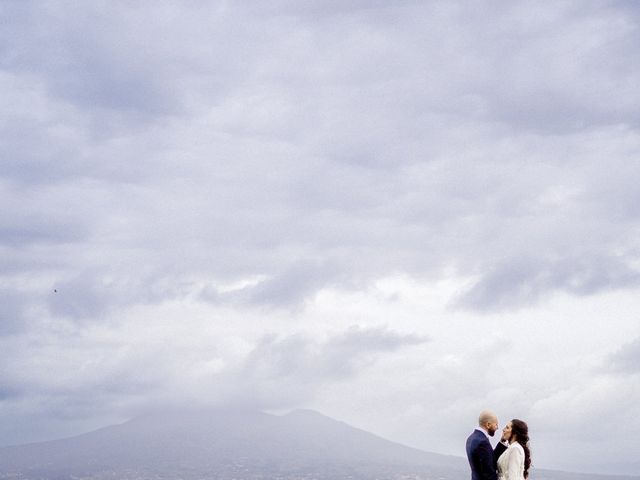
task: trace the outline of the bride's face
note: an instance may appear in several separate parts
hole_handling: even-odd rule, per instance
[[[509,422],[503,429],[503,438],[508,441],[509,440],[511,439],[512,433],[512,422]]]

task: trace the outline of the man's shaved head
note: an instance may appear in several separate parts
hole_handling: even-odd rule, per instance
[[[478,422],[480,427],[484,428],[488,432],[490,436],[493,436],[495,432],[498,428],[498,420],[497,415],[493,412],[489,410],[484,410],[480,413]]]
[[[479,425],[483,427],[484,427],[487,422],[497,423],[497,415],[493,412],[489,410],[484,410],[480,413],[479,418]]]

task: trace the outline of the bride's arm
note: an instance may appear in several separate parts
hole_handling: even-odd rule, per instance
[[[507,468],[505,474],[506,480],[517,480],[521,479],[523,475],[524,463],[524,455],[522,450],[518,448],[513,448],[508,458]]]

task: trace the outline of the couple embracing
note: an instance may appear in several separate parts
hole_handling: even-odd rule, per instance
[[[472,473],[472,480],[524,480],[528,478],[529,468],[531,464],[531,457],[529,447],[528,425],[521,420],[513,419],[504,427],[501,439],[494,449],[488,439],[494,435],[498,428],[498,418],[492,411],[482,411],[479,417],[478,426],[468,438],[466,444],[466,451]]]

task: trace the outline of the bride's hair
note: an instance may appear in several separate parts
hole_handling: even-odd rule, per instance
[[[525,454],[524,471],[524,475],[525,479],[528,478],[528,471],[530,467],[531,463],[531,457],[529,445],[528,426],[524,421],[517,419],[512,419],[512,434],[516,434],[516,440],[523,448]]]

